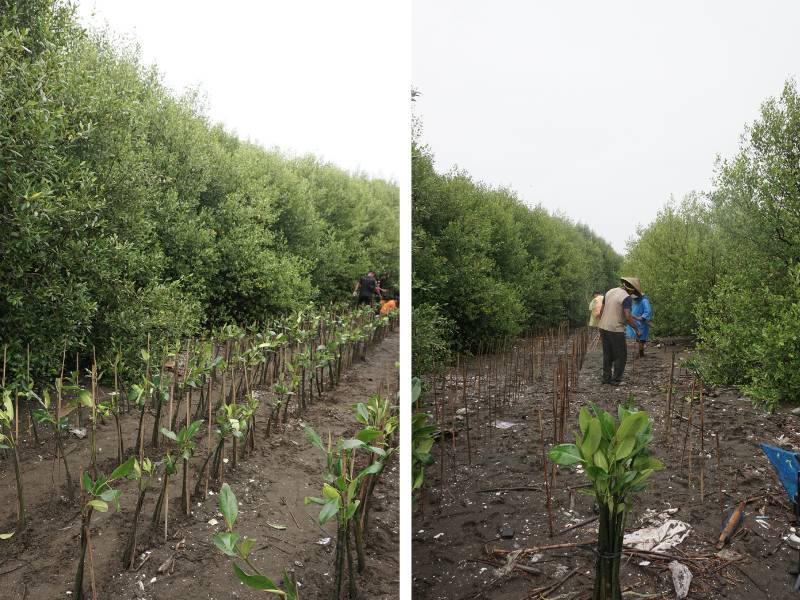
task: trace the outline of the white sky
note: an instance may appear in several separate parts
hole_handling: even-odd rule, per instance
[[[526,202],[561,211],[574,220],[586,223],[621,252],[639,224],[648,224],[672,193],[678,199],[691,190],[709,190],[716,156],[730,157],[736,152],[744,126],[757,118],[761,102],[780,93],[785,79],[800,72],[800,3],[784,1],[708,1],[638,2],[471,0],[414,0],[414,85],[423,93],[415,108],[423,123],[422,140],[430,146],[441,172],[456,165],[487,184],[512,186]]]
[[[189,87],[198,87],[206,94],[209,116],[241,137],[294,154],[311,153],[351,171],[360,170],[373,176],[397,180],[408,167],[408,112],[410,45],[406,2],[363,0],[332,2],[328,0],[296,0],[276,2],[161,0],[76,0],[82,23],[108,27],[112,32],[133,38],[140,43],[144,63],[156,63],[169,87],[179,92]]]

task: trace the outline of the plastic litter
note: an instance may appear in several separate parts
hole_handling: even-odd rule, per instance
[[[692,574],[687,566],[677,561],[673,561],[668,564],[668,567],[672,574],[673,583],[678,600],[682,600],[687,597],[692,578]]]
[[[646,527],[627,534],[623,537],[623,543],[640,550],[660,552],[665,552],[673,548],[682,542],[690,533],[691,527],[686,523],[676,519],[669,519],[659,526]]]

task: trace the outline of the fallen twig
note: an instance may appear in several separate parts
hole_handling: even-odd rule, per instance
[[[531,486],[508,487],[490,488],[485,489],[475,490],[474,493],[484,493],[499,492],[522,491],[529,491],[540,490],[542,487],[541,483],[537,485]]]
[[[599,514],[583,521],[579,523],[569,526],[555,534],[557,536],[561,535],[570,531],[584,526],[593,523],[599,519]]]
[[[534,590],[532,594],[527,597],[529,600],[555,591],[576,573],[580,570],[580,567],[576,567],[559,580],[548,585]]]
[[[585,541],[545,545],[523,549],[520,552],[521,555],[536,554],[547,550],[571,548],[594,545],[597,541],[593,540],[587,540]],[[512,552],[507,550],[499,549],[492,549],[489,554],[499,557],[503,557]]]

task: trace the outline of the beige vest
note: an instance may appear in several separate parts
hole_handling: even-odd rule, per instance
[[[629,295],[621,286],[608,291],[605,296],[603,312],[598,324],[599,329],[615,332],[624,332],[627,322],[624,315],[622,303]]]

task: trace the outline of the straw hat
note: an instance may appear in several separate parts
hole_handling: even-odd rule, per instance
[[[621,277],[622,284],[628,284],[628,286],[633,288],[640,297],[642,294],[641,286],[639,278],[635,277]]]

